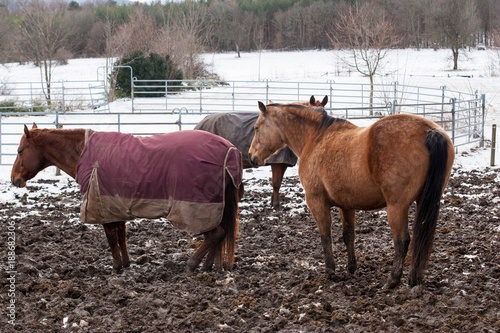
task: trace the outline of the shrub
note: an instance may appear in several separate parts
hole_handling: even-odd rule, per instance
[[[182,80],[183,76],[181,70],[174,64],[169,55],[163,57],[155,53],[151,53],[147,56],[138,50],[130,54],[126,55],[114,62],[116,66],[121,64],[131,66],[133,70],[133,77],[139,80]],[[126,68],[117,68],[113,70],[115,75],[111,74],[111,77],[116,77],[116,88],[115,95],[118,97],[130,97],[131,93],[130,70]],[[151,82],[143,85],[146,87],[138,89],[134,92],[138,97],[165,97],[165,82]],[[181,82],[169,83],[168,92],[180,91]],[[147,86],[155,86],[148,89]],[[177,88],[172,87],[177,85]]]
[[[74,54],[66,49],[65,48],[62,48],[58,49],[55,55],[54,60],[55,60],[57,65],[67,65],[68,63],[68,59],[72,59],[74,56]]]
[[[1,101],[0,104],[0,112],[4,113],[9,112],[17,112],[21,111],[19,109],[14,101]]]

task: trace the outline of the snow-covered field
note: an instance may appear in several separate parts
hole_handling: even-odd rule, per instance
[[[474,50],[461,55],[459,62],[460,71],[451,71],[452,65],[450,50],[416,50],[406,49],[390,51],[376,79],[378,83],[389,83],[397,80],[402,84],[434,88],[445,86],[449,89],[469,93],[477,91],[481,94],[486,94],[486,117],[485,138],[491,141],[491,124],[500,124],[500,52],[496,50],[478,51]],[[214,54],[204,54],[203,56],[210,70],[226,81],[267,79],[285,81],[310,81],[323,82],[328,79],[337,82],[355,83],[368,82],[367,78],[349,70],[339,58],[346,56],[340,51],[299,51],[295,52],[280,52],[242,53],[239,59],[234,53]],[[98,67],[105,65],[105,59],[74,59],[64,66],[60,66],[55,69],[53,80],[94,80],[98,78]],[[31,64],[19,65],[14,63],[0,66],[0,81],[4,84],[11,82],[37,82],[40,77],[39,69]],[[490,166],[490,148],[477,149],[472,146],[470,151],[458,154],[455,164],[464,168],[480,168]],[[12,199],[15,193],[24,193],[25,189],[16,189],[9,184],[10,176],[10,167],[2,166],[0,170],[0,202],[6,202]],[[131,110],[130,100],[118,100],[109,105],[111,111]],[[68,176],[55,177],[53,167],[43,171],[36,177],[63,179]],[[270,168],[261,168],[251,173],[252,177],[270,177]],[[64,180],[47,187],[48,191],[57,191],[57,186],[68,181]],[[297,166],[287,171],[287,175],[297,174]],[[497,153],[497,165],[500,160],[500,154]],[[23,122],[21,117],[18,122]]]

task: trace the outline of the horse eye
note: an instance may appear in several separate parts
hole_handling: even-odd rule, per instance
[[[16,153],[20,154],[24,151],[22,150],[18,150],[18,152]]]
[[[259,128],[258,126],[254,126],[255,133],[256,132],[257,132]]]

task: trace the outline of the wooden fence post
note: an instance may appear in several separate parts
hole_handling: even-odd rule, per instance
[[[491,156],[491,161],[490,166],[494,166],[495,164],[496,143],[496,124],[493,124],[492,127],[492,137]]]

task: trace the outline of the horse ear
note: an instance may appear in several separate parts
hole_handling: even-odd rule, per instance
[[[26,136],[26,138],[29,138],[29,130],[26,125],[25,123],[24,125],[24,132]]]
[[[328,103],[328,97],[326,94],[321,103],[323,107]]]
[[[309,102],[310,105],[313,106],[315,105],[315,99],[314,95],[311,95]]]
[[[38,128],[35,122],[33,122],[32,130],[33,129],[37,129]]]
[[[265,113],[266,112],[266,108],[264,104],[263,103],[259,101],[258,104],[259,108],[262,113]]]

